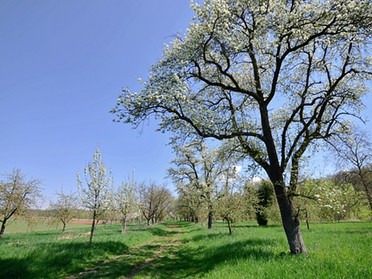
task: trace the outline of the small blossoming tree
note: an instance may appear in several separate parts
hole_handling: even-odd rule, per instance
[[[107,174],[106,168],[102,160],[102,156],[98,148],[97,148],[93,156],[93,161],[87,165],[84,169],[85,183],[85,187],[79,173],[77,177],[78,188],[82,205],[87,209],[92,212],[92,222],[89,242],[92,243],[94,231],[99,221],[103,214],[108,208],[110,200],[110,191],[109,187],[111,186],[113,181],[111,173]]]

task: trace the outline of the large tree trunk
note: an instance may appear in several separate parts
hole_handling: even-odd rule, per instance
[[[307,252],[300,230],[300,224],[298,216],[293,206],[291,198],[287,192],[287,188],[285,185],[283,174],[283,170],[279,162],[278,156],[276,152],[276,148],[270,126],[268,109],[266,104],[263,102],[260,106],[262,128],[269,160],[269,165],[261,161],[261,164],[265,169],[273,184],[281,215],[282,223],[290,249],[291,254],[299,254]],[[257,88],[261,91],[261,87]],[[257,86],[260,86],[259,82]],[[300,153],[298,155],[300,159]]]
[[[291,253],[296,254],[307,253],[307,252],[302,236],[300,229],[300,222],[297,214],[293,206],[292,201],[288,196],[286,189],[283,184],[274,184],[274,187],[279,207],[281,215],[283,227],[287,238]]]

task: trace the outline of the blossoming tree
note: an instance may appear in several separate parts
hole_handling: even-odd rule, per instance
[[[196,197],[200,202],[195,204],[203,204],[207,206],[208,224],[208,228],[211,229],[213,223],[214,203],[228,193],[229,189],[229,180],[234,179],[236,174],[234,161],[225,157],[222,149],[214,148],[209,148],[204,142],[194,141],[182,147],[175,147],[176,158],[172,162],[173,167],[168,169],[168,173],[175,184],[178,192],[186,199],[193,203]]]
[[[83,207],[92,212],[92,221],[90,234],[89,243],[92,243],[95,229],[100,219],[104,213],[109,207],[110,202],[112,198],[110,195],[110,188],[112,185],[113,180],[111,172],[108,174],[105,166],[102,160],[102,156],[98,148],[97,148],[93,156],[93,161],[85,166],[84,171],[85,181],[86,183],[84,184],[81,178],[79,172],[77,176],[77,181],[80,198],[82,203]]]
[[[113,197],[114,208],[119,212],[120,216],[120,220],[122,224],[122,234],[125,234],[127,231],[127,221],[134,212],[137,206],[136,195],[135,191],[136,185],[136,181],[135,183],[134,176],[126,181],[123,181],[120,187],[118,188]]]
[[[273,184],[290,250],[293,254],[306,253],[306,248],[300,231],[299,220],[292,201],[296,190],[300,163],[305,152],[315,143],[339,133],[348,131],[350,116],[356,116],[361,107],[361,97],[366,91],[365,80],[371,77],[371,59],[368,53],[371,41],[372,5],[370,0],[262,0],[205,0],[202,5],[192,4],[195,15],[185,35],[177,37],[170,46],[165,48],[163,58],[153,66],[148,80],[143,82],[143,87],[138,93],[125,89],[113,111],[117,116],[117,120],[136,125],[153,115],[159,118],[161,130],[173,132],[182,135],[197,133],[200,137],[234,141],[238,152],[242,152],[264,170]]]

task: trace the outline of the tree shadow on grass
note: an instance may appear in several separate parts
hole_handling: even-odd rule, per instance
[[[35,248],[31,249],[25,257],[21,258],[16,258],[2,259],[0,262],[0,278],[59,278],[64,274],[69,274],[80,271],[82,267],[96,261],[97,257],[101,258],[105,255],[109,256],[122,254],[128,252],[128,247],[121,242],[113,241],[109,241],[105,242],[97,242],[92,244],[75,242],[61,243],[48,243],[40,244]]]
[[[148,231],[150,231],[152,235],[157,236],[158,236],[166,237],[171,236],[179,233],[175,231],[168,231],[164,228],[160,227],[152,227],[148,229],[150,230]]]
[[[193,236],[191,239],[185,239],[185,242],[192,241],[198,242],[211,239],[218,239],[224,236],[226,236],[226,233],[218,232],[212,232],[205,234],[201,234]]]
[[[161,244],[149,244],[135,248],[131,248],[128,252],[100,263],[96,263],[96,265],[92,269],[77,273],[73,278],[80,279],[109,278],[122,278],[131,274],[137,268],[153,257],[154,254],[161,249]]]
[[[193,231],[200,230],[200,229],[195,228],[192,223],[188,222],[176,222],[178,223],[172,222],[166,222],[162,224],[164,226],[150,226],[139,229],[137,229],[142,231],[146,230],[149,231],[152,235],[157,236],[165,237],[169,237],[180,234],[184,234],[189,233]]]
[[[220,264],[233,263],[241,259],[252,260],[269,260],[278,256],[273,253],[266,251],[265,247],[272,244],[271,240],[253,239],[235,242],[215,247],[210,247],[206,248],[202,246],[194,248],[187,246],[174,247],[170,249],[161,257],[157,258],[155,261],[140,273],[151,278],[194,278],[199,277],[212,270]],[[217,234],[211,236],[217,240]],[[206,237],[210,238],[211,235]]]
[[[64,275],[73,275],[69,278],[120,278],[131,275],[139,266],[143,266],[139,269],[140,274],[149,278],[197,278],[223,264],[233,264],[240,260],[271,260],[280,256],[271,252],[267,247],[273,245],[273,240],[253,238],[242,241],[233,241],[219,245],[210,246],[203,242],[212,240],[213,243],[226,240],[221,237],[221,233],[197,235],[188,239],[189,244],[185,243],[183,244],[175,242],[167,243],[151,243],[147,245],[132,248],[128,250],[122,243],[110,242],[96,243],[99,245],[91,253],[107,253],[111,256],[105,260],[100,259],[95,261],[90,259],[89,255],[84,258],[76,255],[71,259],[66,259],[59,257],[55,257],[43,265],[47,267],[53,266],[56,271],[55,265],[60,267],[72,265],[75,268],[69,268],[65,270]],[[30,269],[26,269],[29,273],[24,277],[19,278],[39,278],[34,276],[36,272]],[[75,248],[86,252],[85,249],[89,249],[89,245],[79,244],[83,246]],[[78,261],[88,262],[90,264],[82,265],[72,264],[73,261]],[[55,278],[58,276],[39,276],[43,278]],[[18,265],[26,265],[24,261]]]

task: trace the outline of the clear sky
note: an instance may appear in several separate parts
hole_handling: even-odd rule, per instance
[[[76,191],[76,175],[91,159],[96,147],[100,149],[107,167],[113,171],[116,183],[129,176],[135,170],[137,179],[165,183],[166,170],[173,156],[167,143],[169,136],[156,132],[156,122],[145,123],[142,132],[134,130],[129,126],[111,122],[114,116],[109,113],[123,87],[139,89],[138,78],[146,79],[150,66],[160,58],[164,43],[169,43],[174,35],[179,32],[183,33],[193,15],[187,0],[0,0],[0,173],[9,172],[14,168],[19,168],[30,177],[38,178],[43,181],[44,194],[49,197],[62,188],[64,192]],[[371,110],[371,97],[366,101],[368,118],[372,119]]]
[[[152,180],[160,183],[167,182],[164,178],[172,156],[167,136],[155,131],[156,123],[145,123],[142,133],[126,125],[111,122],[115,115],[110,114],[123,87],[140,88],[137,80],[140,76],[145,79],[151,66],[161,57],[163,47],[176,33],[184,31],[193,15],[188,0],[63,0],[30,0],[24,1],[0,0],[0,173],[9,172],[14,168],[19,168],[30,177],[42,179],[45,196],[51,196],[62,188],[66,193],[76,189],[76,175],[91,159],[96,147],[100,149],[106,166],[113,171],[116,183],[129,176],[135,170],[137,180]]]

